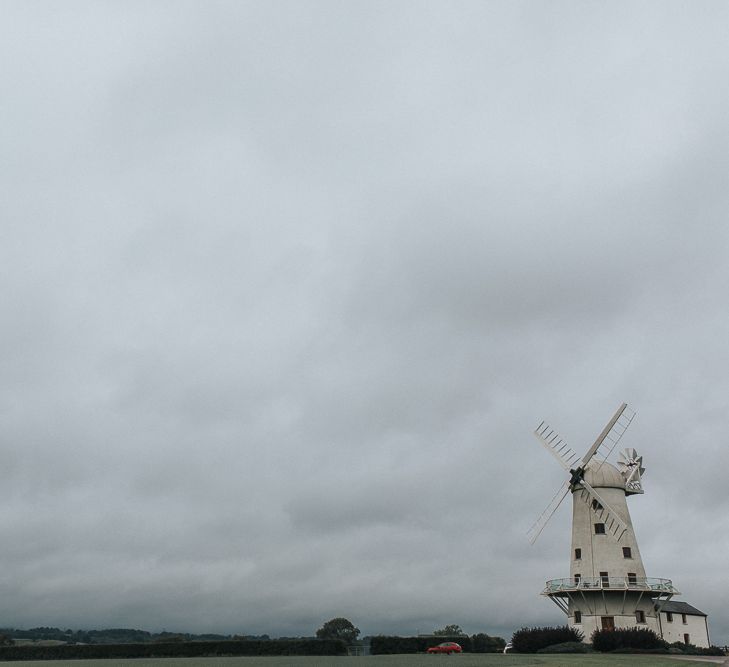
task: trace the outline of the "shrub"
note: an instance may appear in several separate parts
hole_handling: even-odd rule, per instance
[[[589,653],[595,652],[589,645],[582,642],[565,642],[558,644],[554,644],[538,650],[537,653],[562,653],[566,654]]]
[[[681,641],[677,641],[669,644],[669,650],[671,653],[690,654],[696,655],[698,651],[698,647],[692,644],[687,644]]]
[[[415,637],[377,636],[371,637],[370,648],[371,655],[386,654],[409,653],[419,653],[419,638]]]
[[[663,647],[660,647],[651,649],[627,648],[621,648],[611,651],[612,654],[667,654],[671,653],[671,649]]]
[[[650,650],[661,649],[665,652],[668,648],[668,644],[657,635],[653,630],[646,628],[623,628],[625,629],[605,630],[597,630],[592,634],[591,641],[593,646],[596,651],[604,652],[628,649]]]
[[[484,633],[479,633],[471,636],[472,650],[475,653],[485,653],[502,652],[506,644],[505,640],[503,638],[495,636],[490,636]]]
[[[686,644],[683,642],[677,641],[670,644],[669,652],[676,654],[695,655],[720,656],[725,656],[724,651],[720,648],[716,646],[704,647],[698,647],[692,644]]]
[[[578,630],[565,625],[560,627],[545,627],[523,628],[515,632],[511,640],[514,652],[525,653],[535,653],[541,649],[556,644],[560,644],[568,642],[582,642],[584,635]]]

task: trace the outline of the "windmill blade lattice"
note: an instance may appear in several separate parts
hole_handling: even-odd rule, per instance
[[[551,517],[556,511],[570,490],[570,482],[566,481],[562,486],[536,521],[527,532],[530,543],[533,544],[541,533]]]
[[[567,471],[576,466],[580,459],[579,457],[551,427],[543,421],[535,430],[534,434],[542,444],[558,461]]]
[[[601,501],[595,490],[584,481],[585,471],[595,455],[600,457],[590,469],[594,472],[598,472],[617,445],[635,416],[635,412],[622,403],[582,459],[566,443],[552,428],[543,421],[533,432],[540,442],[570,475],[570,481],[566,481],[527,533],[532,544],[536,541],[547,523],[570,491],[580,494],[581,498],[588,503],[594,500],[604,509],[603,515],[606,528],[619,541],[627,529],[626,525],[614,511]],[[635,490],[637,494],[643,491]]]
[[[593,453],[593,456],[598,454],[601,460],[595,471],[599,471],[603,464],[612,453],[622,437],[627,430],[635,416],[636,412],[631,409],[625,404],[624,408],[619,415]]]

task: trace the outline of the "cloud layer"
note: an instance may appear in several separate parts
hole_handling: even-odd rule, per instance
[[[561,511],[534,548],[524,534],[561,482],[560,471],[530,434],[545,417],[581,452],[624,399],[639,413],[624,442],[644,454],[646,494],[630,504],[648,575],[672,578],[687,601],[709,614],[714,642],[729,642],[729,618],[724,599],[729,527],[726,487],[729,369],[727,316],[729,175],[727,9],[716,4],[652,3],[625,9],[576,3],[250,3],[9,3],[0,32],[0,77],[5,91],[1,131],[0,268],[3,307],[0,354],[1,517],[0,626],[115,627],[309,635],[331,616],[349,616],[365,633],[429,631],[446,624],[506,635],[524,624],[562,622],[559,611],[538,595],[545,580],[568,574],[569,511]]]

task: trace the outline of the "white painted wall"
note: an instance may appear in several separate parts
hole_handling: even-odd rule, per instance
[[[575,595],[569,607],[568,624],[584,633],[584,641],[589,642],[592,634],[596,629],[602,629],[602,616],[612,617],[616,629],[637,627],[650,629],[660,636],[659,622],[653,606],[653,601],[647,596],[629,590],[624,597],[623,592],[613,591],[606,591],[604,596],[601,592],[593,592],[583,591],[582,594]],[[636,610],[644,611],[645,623],[638,623],[636,617]],[[574,624],[574,610],[581,611],[581,624]]]
[[[666,612],[662,611],[660,615],[660,622],[664,640],[670,643],[678,641],[684,643],[684,634],[689,634],[690,639],[690,643],[700,647],[708,647],[710,643],[706,621],[705,617],[687,614],[685,624],[680,613],[673,613],[673,621],[668,623],[668,616]]]
[[[646,575],[626,500],[623,478],[615,467],[608,463],[603,463],[598,474],[592,473],[592,461],[585,474],[586,479],[606,502],[609,506],[627,524],[627,530],[619,543],[611,534],[595,534],[595,524],[603,522],[598,511],[593,510],[591,504],[582,500],[579,490],[573,494],[572,541],[570,559],[570,577],[579,574],[584,578],[598,577],[600,572],[607,571],[610,577],[626,578],[629,573],[633,573],[639,578],[644,578]],[[623,554],[623,546],[631,549],[631,558],[625,558]],[[580,560],[575,558],[575,551],[578,547],[582,551]]]
[[[646,624],[638,624],[634,615],[624,615],[614,614],[613,616],[616,629],[639,628],[647,628],[653,630],[656,634],[660,636],[659,626],[658,621],[656,616],[646,618]],[[602,625],[601,616],[589,616],[583,615],[581,624],[574,624],[573,617],[569,617],[568,622],[569,626],[581,631],[584,635],[584,642],[589,643],[591,637],[595,630],[602,629]]]

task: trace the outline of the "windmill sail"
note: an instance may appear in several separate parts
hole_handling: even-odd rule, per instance
[[[530,543],[533,544],[539,536],[551,517],[556,511],[570,490],[570,484],[567,480],[555,495],[551,501],[527,533]]]
[[[595,490],[584,480],[585,470],[593,457],[599,457],[591,468],[594,472],[598,472],[617,445],[635,416],[635,412],[629,409],[624,402],[615,413],[582,459],[566,443],[544,420],[535,430],[534,434],[540,442],[571,476],[563,485],[527,533],[532,544],[535,542],[552,516],[570,491],[574,492],[585,502],[589,504],[594,501],[598,517],[604,522],[606,531],[610,533],[619,541],[627,530],[627,525],[599,496]]]
[[[534,432],[535,435],[546,449],[550,452],[567,471],[576,466],[579,461],[579,457],[553,429],[543,421]]]
[[[624,403],[620,407],[583,459],[582,463],[583,467],[597,454],[602,460],[597,469],[598,470],[611,454],[630,425],[636,413],[632,410]]]

